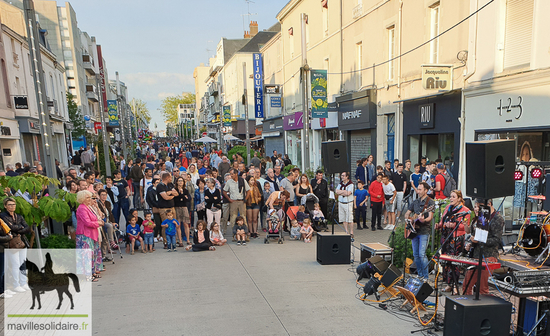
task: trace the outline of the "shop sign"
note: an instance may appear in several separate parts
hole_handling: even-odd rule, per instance
[[[107,100],[107,107],[109,119],[109,126],[119,126],[119,121],[118,110],[117,101],[115,100]]]
[[[427,90],[446,91],[452,90],[452,65],[421,65],[423,89]]]
[[[29,129],[36,130],[40,131],[40,127],[39,124],[35,122],[29,121]]]
[[[101,122],[94,122],[94,128],[96,131],[102,129],[102,127]]]
[[[274,108],[280,108],[281,106],[281,97],[271,97],[270,99],[271,103],[271,107]]]
[[[264,118],[263,93],[263,72],[262,53],[253,53],[253,69],[254,91],[254,98],[255,114],[255,118]]]
[[[342,130],[355,130],[369,128],[373,126],[370,122],[370,115],[371,111],[369,107],[369,98],[367,97],[338,103],[338,127]]]
[[[267,84],[266,86],[265,84],[265,94],[279,94],[280,92],[280,86],[278,85],[271,85]]]
[[[27,96],[14,96],[14,101],[15,109],[28,109],[28,100]]]
[[[423,129],[429,129],[434,128],[435,105],[435,104],[432,103],[428,104],[420,105],[419,108],[420,128]]]
[[[510,97],[503,99],[499,99],[497,106],[497,110],[500,116],[505,116],[507,123],[514,120],[518,120],[522,117],[523,113],[523,109],[522,104],[523,100],[522,96],[518,96],[517,99],[513,99]]]
[[[283,129],[286,130],[295,130],[302,129],[303,127],[303,112],[295,112],[294,114],[285,116],[283,122],[284,120]]]
[[[327,70],[311,70],[311,90],[312,110],[311,112],[312,118],[327,118],[328,116],[327,86]]]

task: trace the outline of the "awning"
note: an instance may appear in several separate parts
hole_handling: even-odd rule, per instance
[[[263,140],[263,137],[261,136],[257,136],[249,139],[251,140],[249,141],[256,141]]]
[[[281,132],[279,131],[274,131],[270,132],[263,132],[263,135],[262,133],[263,138],[270,137],[277,137],[281,135]]]

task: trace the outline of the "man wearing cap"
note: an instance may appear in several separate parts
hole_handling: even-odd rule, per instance
[[[438,172],[438,173],[435,179],[435,199],[444,199],[448,198],[444,195],[443,191],[445,187],[445,182],[447,174],[445,167],[443,163],[438,163],[436,167]]]

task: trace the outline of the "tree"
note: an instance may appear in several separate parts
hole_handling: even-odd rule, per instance
[[[145,120],[146,119],[147,123],[151,120],[150,113],[150,112],[147,106],[146,102],[142,101],[141,99],[137,99],[133,98],[130,103],[131,109],[135,116],[142,115],[144,115]]]
[[[195,104],[195,94],[187,93],[185,94],[176,96],[172,96],[164,98],[161,104],[161,112],[164,118],[167,123],[177,124],[178,120],[178,104]]]
[[[73,137],[78,138],[86,134],[86,127],[85,122],[75,101],[74,100],[74,96],[69,92],[67,92],[66,96],[69,115],[69,119],[73,126],[71,133]]]

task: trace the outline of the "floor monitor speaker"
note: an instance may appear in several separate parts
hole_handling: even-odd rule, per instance
[[[400,270],[395,266],[391,265],[384,273],[381,280],[382,284],[386,287],[390,287],[402,274]]]
[[[426,282],[419,279],[420,278],[410,277],[405,286],[411,293],[413,293],[417,301],[421,303],[433,292],[433,288]]]
[[[351,236],[348,234],[332,234],[328,232],[317,232],[317,260],[321,265],[338,264],[350,264],[351,248]]]

